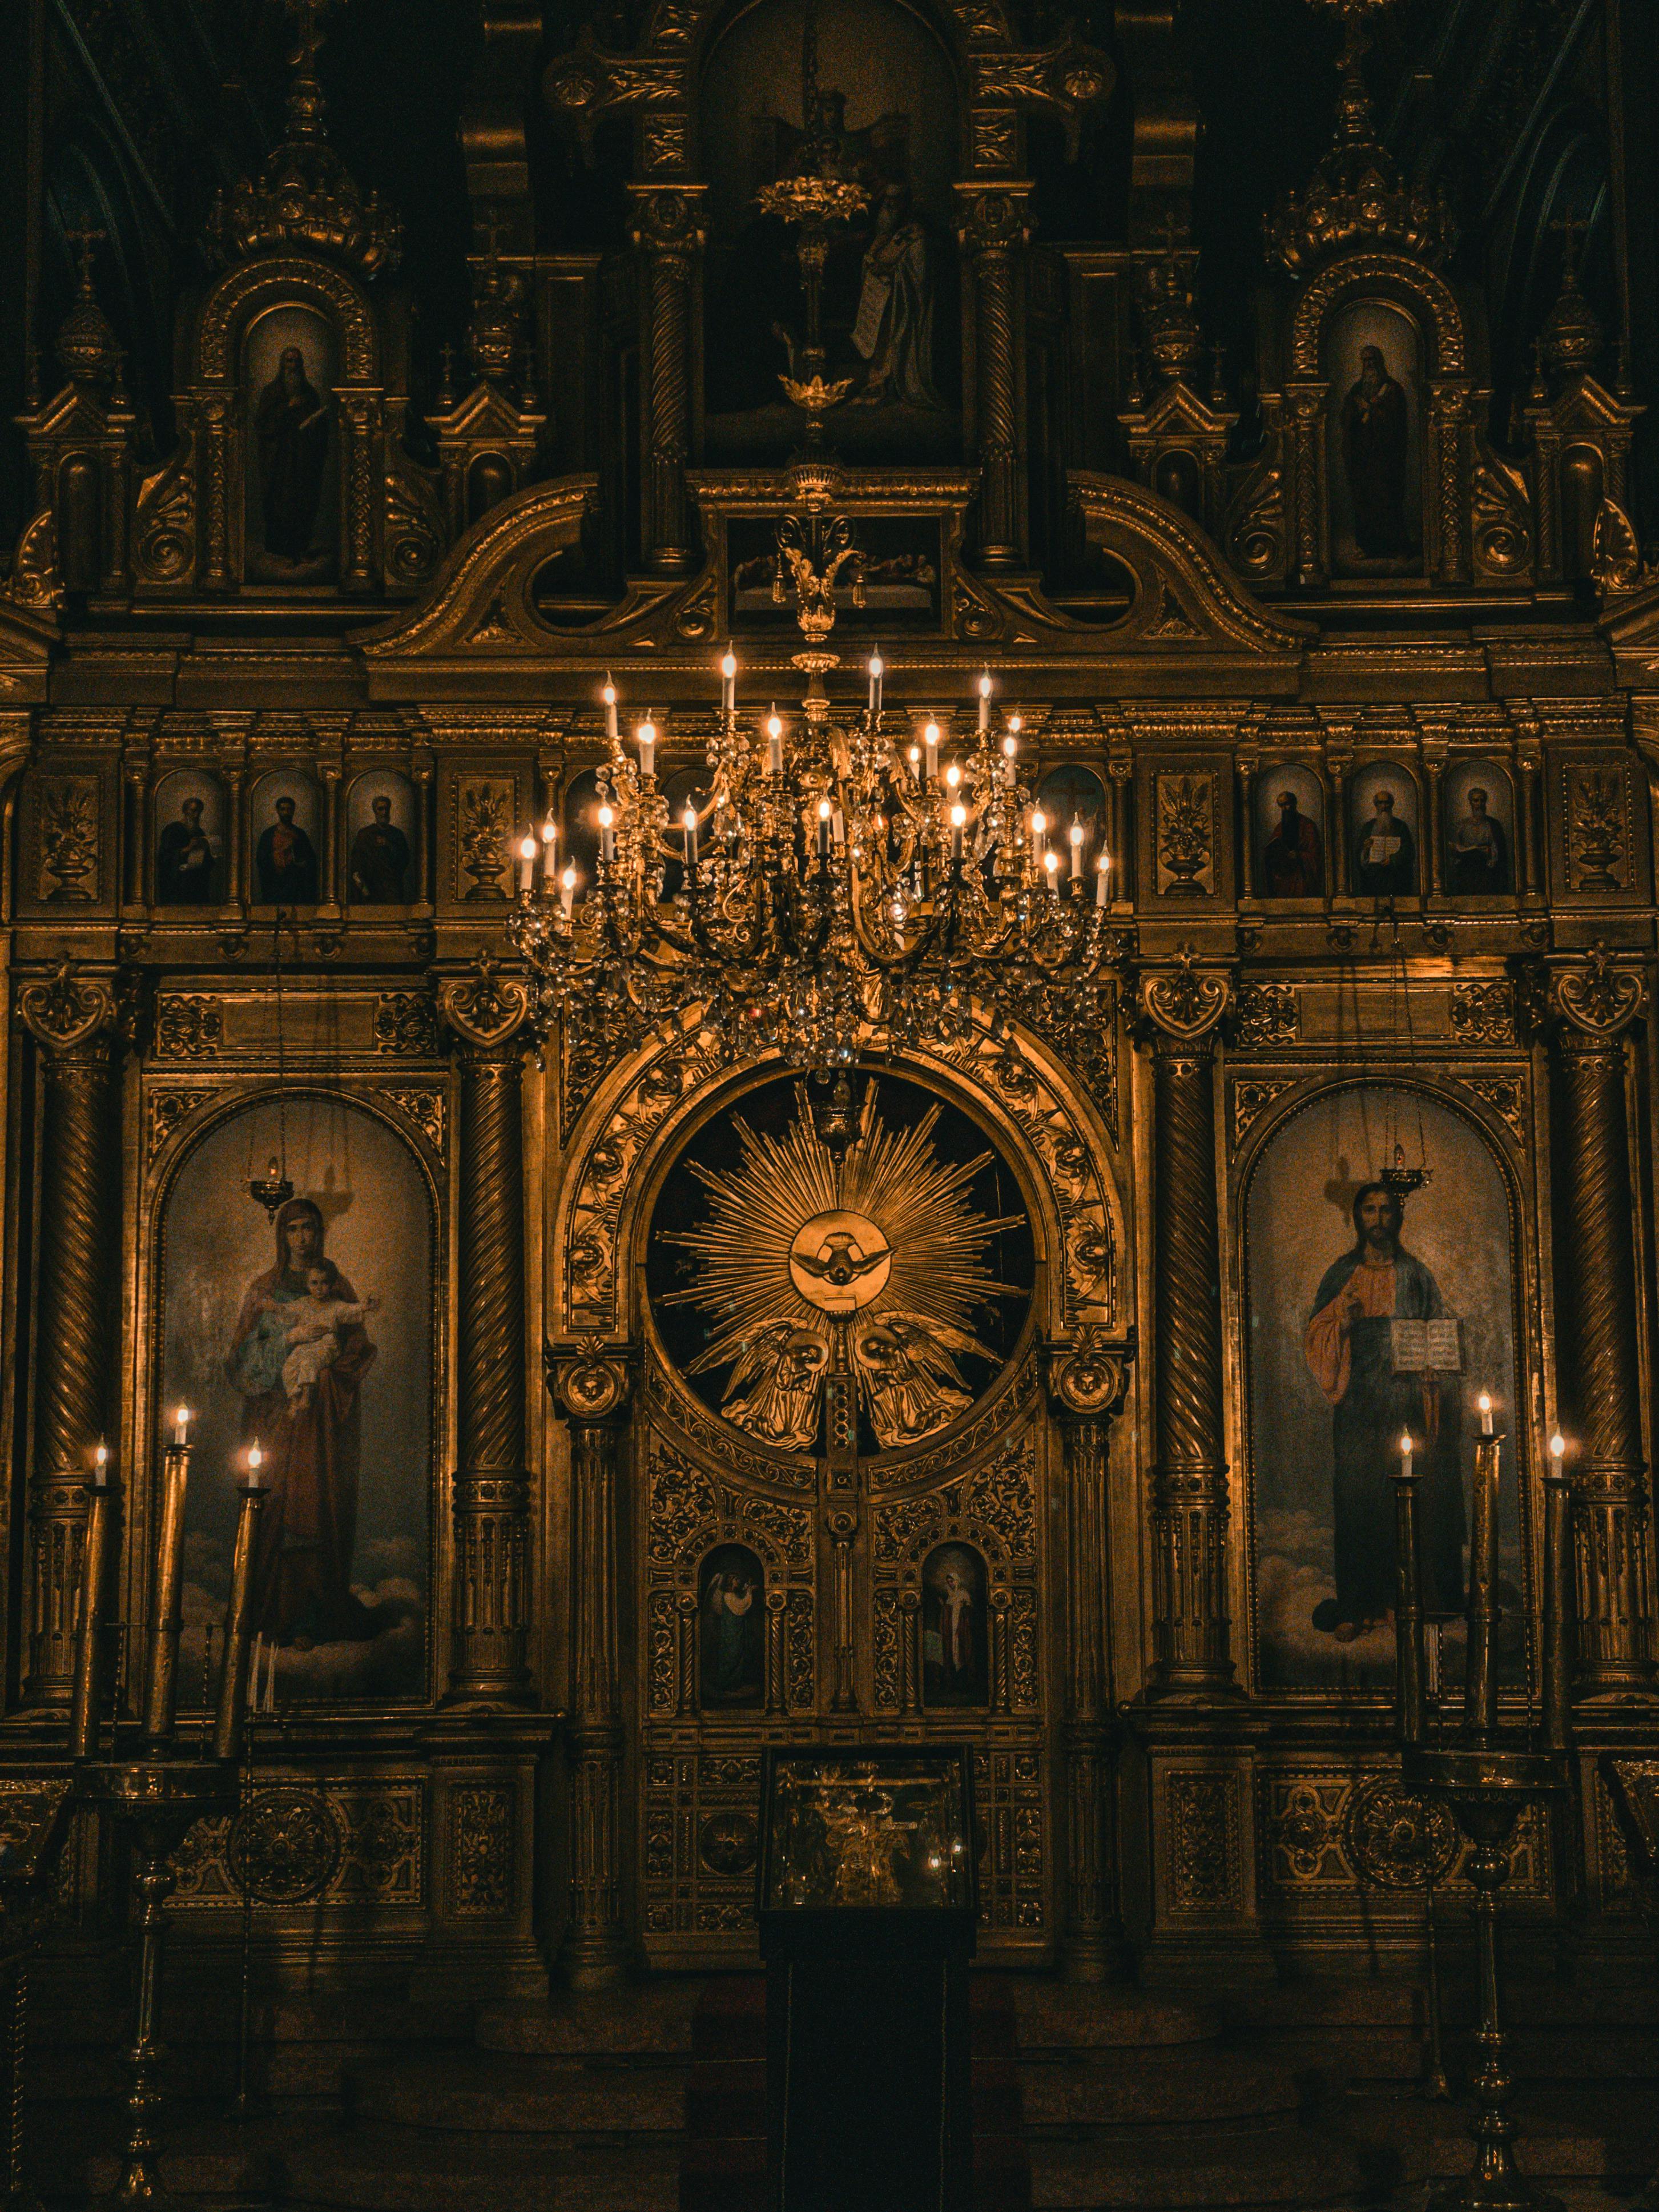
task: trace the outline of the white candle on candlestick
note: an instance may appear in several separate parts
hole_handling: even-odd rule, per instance
[[[737,661],[729,642],[728,647],[720,664],[720,671],[722,682],[721,707],[724,713],[730,714],[735,711],[735,682],[737,672]]]
[[[618,739],[617,706],[617,691],[608,673],[601,695],[606,711],[606,732],[608,739],[614,744]]]
[[[599,807],[598,817],[600,833],[600,856],[603,862],[609,863],[615,860],[614,812],[608,804]]]
[[[1018,747],[1018,737],[1011,732],[1003,738],[1001,749],[1003,756],[1002,779],[1005,785],[1012,787],[1016,778],[1016,757]]]
[[[1400,1445],[1403,1475],[1409,1478],[1413,1473],[1413,1444],[1409,1431],[1402,1433]]]
[[[188,1428],[192,1417],[191,1410],[187,1404],[181,1403],[176,1410],[175,1419],[174,1444],[180,1449],[186,1448],[188,1443]]]
[[[828,858],[830,849],[832,808],[829,799],[822,799],[818,803],[817,812],[817,852],[820,859]]]
[[[639,750],[641,774],[648,778],[654,775],[654,756],[658,733],[654,724],[648,717],[639,725],[635,733]]]
[[[882,688],[884,665],[878,648],[872,653],[867,665],[869,686],[868,708],[872,714],[880,713],[882,705]]]
[[[920,747],[913,744],[908,750],[908,757],[910,766],[916,775],[919,784],[923,781],[923,773],[921,763],[921,755]]]
[[[954,861],[960,862],[963,856],[963,835],[968,814],[964,805],[958,802],[951,808],[951,820],[952,827],[952,857]]]
[[[1492,1401],[1488,1393],[1481,1392],[1477,1401],[1480,1413],[1482,1436],[1491,1437],[1493,1433]]]
[[[94,1486],[100,1489],[107,1486],[109,1453],[106,1443],[101,1438],[94,1452]]]
[[[1059,855],[1050,848],[1043,854],[1043,864],[1047,872],[1048,888],[1051,896],[1059,896]]]
[[[1081,879],[1083,867],[1082,853],[1085,834],[1083,825],[1074,819],[1067,831],[1071,851],[1071,877],[1074,882]]]
[[[695,867],[698,858],[697,814],[695,805],[688,803],[682,817],[685,842],[685,855],[687,866]]]
[[[769,774],[775,776],[781,775],[783,769],[782,738],[783,724],[774,708],[766,724],[769,746],[768,759]]]
[[[569,921],[573,913],[574,895],[578,879],[576,868],[572,865],[567,865],[561,878],[561,900],[563,916]]]
[[[543,823],[541,833],[543,846],[543,875],[544,883],[551,884],[556,878],[556,849],[557,825],[554,815],[550,811]]]
[[[1034,864],[1040,864],[1042,859],[1044,838],[1048,824],[1045,815],[1040,808],[1034,808],[1031,812],[1029,823],[1031,856]]]
[[[940,734],[937,721],[929,721],[925,726],[923,735],[927,780],[932,781],[938,777],[938,758]]]
[[[532,887],[537,845],[534,836],[526,833],[519,844],[519,887],[521,893],[528,895]]]
[[[1097,860],[1096,905],[1097,908],[1104,908],[1108,903],[1108,891],[1110,861],[1109,854],[1103,849]]]
[[[1559,1431],[1552,1435],[1549,1441],[1548,1450],[1553,1463],[1552,1473],[1559,1477],[1562,1472],[1562,1464],[1565,1449],[1564,1437]]]
[[[988,671],[982,672],[978,686],[979,697],[977,726],[979,732],[984,733],[988,727],[989,705],[992,690],[992,681]]]

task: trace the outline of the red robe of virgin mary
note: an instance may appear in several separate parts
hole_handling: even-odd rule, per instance
[[[314,1266],[321,1257],[325,1223],[311,1200],[289,1200],[275,1218],[277,1265],[254,1279],[245,1295],[227,1365],[243,1397],[241,1435],[261,1446],[270,1493],[259,1519],[255,1559],[255,1630],[283,1644],[362,1638],[365,1610],[350,1589],[358,1501],[361,1436],[360,1384],[377,1351],[361,1323],[343,1328],[338,1352],[303,1403],[290,1402],[277,1371],[270,1387],[248,1390],[244,1352],[262,1323],[265,1300],[284,1305],[306,1295],[304,1269],[287,1266],[289,1226],[301,1216],[315,1224],[316,1244],[306,1264]],[[337,1269],[332,1269],[336,1297],[356,1304],[356,1290]]]

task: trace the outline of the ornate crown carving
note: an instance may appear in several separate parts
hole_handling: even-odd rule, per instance
[[[1306,275],[1321,263],[1352,245],[1386,246],[1431,264],[1439,264],[1456,245],[1456,231],[1443,187],[1430,192],[1407,184],[1379,140],[1360,65],[1369,43],[1363,27],[1363,14],[1378,0],[1336,0],[1345,17],[1335,139],[1303,191],[1287,195],[1266,224],[1267,249],[1292,275]]]
[[[327,141],[323,125],[324,100],[315,64],[322,37],[320,19],[327,0],[290,0],[298,21],[284,141],[267,157],[257,179],[242,179],[228,195],[218,194],[207,226],[206,242],[210,252],[223,264],[286,246],[321,252],[368,277],[396,266],[401,252],[401,222],[373,192],[365,196]]]

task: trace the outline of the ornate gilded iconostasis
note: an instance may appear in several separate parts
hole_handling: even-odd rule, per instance
[[[255,1561],[258,1823],[202,1820],[179,1854],[173,1913],[186,1948],[228,1950],[256,1860],[259,1954],[289,1973],[494,1990],[750,1960],[761,1753],[779,1742],[971,1746],[984,1957],[1104,1974],[1241,1972],[1415,1942],[1425,1852],[1455,1890],[1462,1863],[1397,1789],[1391,1474],[1413,1435],[1436,1695],[1460,1716],[1468,1493],[1485,1392],[1502,1425],[1500,1696],[1516,1720],[1537,1705],[1547,1439],[1562,1431],[1571,1488],[1578,1784],[1571,1811],[1522,1821],[1511,1887],[1523,1911],[1616,1946],[1628,1897],[1596,1754],[1652,1741],[1654,594],[1630,518],[1635,397],[1566,249],[1515,420],[1499,422],[1489,313],[1439,199],[1404,182],[1376,136],[1357,12],[1346,11],[1333,145],[1267,225],[1248,380],[1204,356],[1191,96],[1161,10],[1032,36],[994,4],[655,5],[568,47],[508,9],[468,97],[471,322],[424,363],[392,209],[359,191],[327,137],[317,8],[301,7],[284,138],[214,215],[204,283],[180,304],[171,445],[141,436],[89,234],[54,371],[21,416],[36,495],[0,600],[9,1053],[3,1261],[8,1767],[63,1760],[94,1445],[107,1439],[121,1496],[116,1700],[132,1715],[155,1610],[166,1444],[189,1407],[179,1674],[184,1730],[205,1728],[250,1448],[271,1485]],[[93,1924],[114,1893],[94,1816],[73,1829],[63,1894]]]

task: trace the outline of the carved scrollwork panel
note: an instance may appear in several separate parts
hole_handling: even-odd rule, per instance
[[[461,1784],[449,1790],[449,1871],[452,1909],[458,1916],[502,1914],[511,1908],[514,1889],[515,1851],[514,1792],[508,1788],[492,1784]]]

